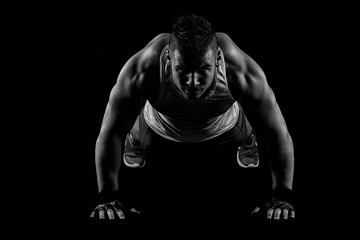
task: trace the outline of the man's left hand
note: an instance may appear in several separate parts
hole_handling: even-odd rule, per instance
[[[265,202],[264,207],[263,207],[266,212],[266,218],[269,219],[278,220],[283,219],[285,220],[290,219],[294,219],[295,217],[295,211],[293,206],[289,203],[285,201],[281,200],[276,200],[274,197],[270,200]],[[261,208],[260,207],[256,207],[252,212],[252,214],[256,214],[260,212]]]

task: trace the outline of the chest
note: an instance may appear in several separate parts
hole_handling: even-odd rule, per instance
[[[182,97],[177,93],[170,89],[169,88],[162,101],[154,106],[157,111],[171,118],[176,119],[188,121],[199,121],[208,119],[216,117],[222,114],[228,110],[232,105],[234,101],[230,95],[226,93],[215,92],[213,96],[207,100],[189,101]]]

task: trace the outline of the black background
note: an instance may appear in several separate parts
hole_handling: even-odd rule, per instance
[[[352,13],[336,5],[288,4],[268,5],[240,3],[236,6],[219,2],[202,6],[183,6],[179,3],[169,4],[128,6],[100,6],[45,6],[44,10],[29,11],[12,31],[21,36],[17,40],[15,49],[19,50],[25,75],[18,91],[25,99],[21,100],[18,126],[21,134],[16,134],[14,156],[22,159],[23,172],[12,190],[21,196],[21,202],[25,201],[28,217],[23,219],[24,212],[17,213],[14,221],[39,226],[30,230],[36,231],[46,226],[62,229],[85,224],[96,201],[97,186],[94,159],[94,147],[110,91],[122,66],[126,60],[143,47],[156,35],[163,32],[170,32],[173,22],[183,13],[195,13],[203,15],[211,21],[216,31],[227,33],[241,49],[249,55],[262,67],[272,88],[276,95],[294,142],[295,152],[295,165],[294,188],[298,203],[297,216],[299,225],[309,229],[317,229],[320,223],[327,225],[343,220],[344,205],[336,207],[339,200],[350,199],[353,193],[343,182],[348,182],[343,173],[349,170],[346,164],[336,164],[347,159],[340,145],[344,145],[345,132],[351,131],[347,125],[341,125],[339,120],[347,117],[352,106],[348,104],[342,105],[338,98],[343,100],[350,96],[343,94],[343,69],[340,64],[349,52],[347,37],[352,31]]]

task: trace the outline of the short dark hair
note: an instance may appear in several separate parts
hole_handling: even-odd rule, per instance
[[[171,51],[178,49],[182,54],[193,57],[200,56],[207,50],[209,46],[212,47],[217,48],[217,40],[215,32],[211,24],[205,17],[193,14],[185,15],[178,18],[173,25],[172,32],[169,43]]]

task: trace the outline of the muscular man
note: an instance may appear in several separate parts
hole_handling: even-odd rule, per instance
[[[132,215],[140,213],[133,208],[128,208],[117,198],[125,195],[119,185],[119,173],[122,163],[128,169],[141,170],[137,167],[160,167],[166,170],[144,180],[157,184],[166,182],[173,185],[173,192],[191,193],[194,200],[200,207],[204,201],[197,201],[197,193],[210,186],[210,192],[215,190],[228,196],[223,189],[228,190],[227,186],[231,183],[234,194],[226,199],[234,199],[250,181],[237,182],[223,171],[221,176],[215,173],[227,169],[236,175],[246,175],[258,167],[262,159],[267,159],[272,181],[272,192],[269,198],[252,209],[253,214],[264,212],[264,218],[275,220],[280,219],[291,219],[296,216],[291,201],[294,166],[293,144],[279,106],[262,70],[255,61],[245,53],[224,33],[214,32],[211,25],[205,18],[195,15],[185,15],[176,20],[171,34],[164,33],[157,36],[128,60],[121,70],[116,83],[111,92],[96,145],[96,167],[100,202],[90,217],[104,219],[126,219]],[[259,154],[257,142],[264,150],[264,155]],[[171,190],[163,190],[163,196],[169,197]],[[161,181],[152,181],[161,174]],[[133,179],[128,179],[124,185],[131,184]],[[186,189],[180,190],[182,183],[186,185]],[[248,196],[240,193],[242,199]],[[189,184],[183,179],[191,179]],[[151,201],[145,198],[140,201]],[[238,200],[233,200],[236,206]],[[134,188],[141,187],[135,184]]]

